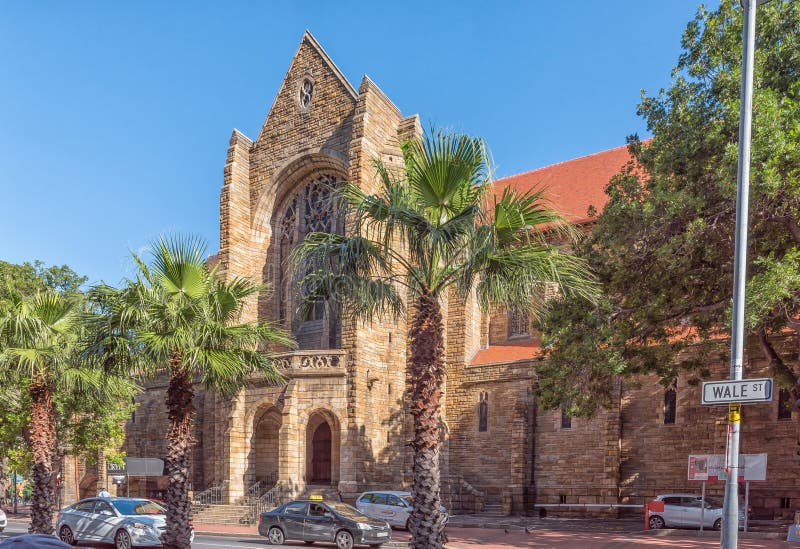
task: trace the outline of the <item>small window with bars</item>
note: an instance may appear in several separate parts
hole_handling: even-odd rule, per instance
[[[664,424],[675,424],[676,420],[676,405],[677,407],[676,391],[673,387],[665,391],[664,396]]]
[[[511,307],[508,312],[508,339],[530,337],[530,317],[529,312],[515,307]]]
[[[791,419],[794,406],[790,389],[783,388],[779,390],[777,418],[779,420],[786,420]]]
[[[478,432],[484,432],[488,431],[488,392],[481,392],[479,397],[478,416]]]
[[[571,402],[569,401],[563,401],[561,407],[561,429],[567,429],[571,428],[571,424],[572,416],[570,412]]]

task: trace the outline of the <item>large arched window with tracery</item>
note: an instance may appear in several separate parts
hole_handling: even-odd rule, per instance
[[[308,234],[314,232],[343,232],[343,221],[339,213],[333,191],[342,179],[331,173],[317,173],[300,185],[284,202],[284,208],[279,218],[276,237],[278,243],[279,267],[276,288],[278,295],[278,318],[286,327],[291,329],[301,348],[310,349],[339,348],[340,344],[340,320],[338,312],[324,302],[318,302],[301,318],[298,309],[296,286],[298,281],[305,273],[295,272],[290,262],[290,256],[293,249]]]

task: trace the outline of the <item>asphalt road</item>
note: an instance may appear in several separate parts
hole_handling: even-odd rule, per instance
[[[462,549],[562,549],[638,549],[646,546],[655,549],[713,549],[719,547],[719,540],[712,537],[699,538],[696,532],[688,531],[666,536],[644,536],[634,533],[624,533],[561,531],[550,529],[538,529],[529,533],[517,531],[505,531],[500,529],[459,528],[450,530],[450,546]],[[270,546],[265,539],[248,536],[222,536],[198,535],[191,547],[199,549],[256,549],[309,547],[302,543],[291,542],[281,546]],[[777,540],[739,539],[739,549],[769,549],[798,548],[798,546]],[[27,524],[11,523],[4,533],[0,533],[0,540],[27,532]],[[316,543],[313,548],[336,549],[332,543]],[[110,546],[95,545],[101,547],[113,548]]]
[[[243,536],[240,537],[197,535],[192,545],[193,548],[204,549],[264,549],[268,547],[277,549],[285,548],[308,547],[302,543],[295,543],[279,546],[272,546],[268,544],[265,538],[258,538]],[[27,533],[27,524],[14,523],[10,523],[4,532],[0,533],[0,540],[10,537]],[[95,544],[87,544],[81,543],[79,547],[100,547],[109,548],[114,547],[111,545]],[[326,547],[335,548],[334,544],[316,544],[320,547]]]

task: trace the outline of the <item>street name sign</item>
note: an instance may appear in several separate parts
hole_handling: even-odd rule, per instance
[[[761,379],[731,380],[704,382],[702,386],[702,405],[721,405],[737,403],[772,402],[773,382],[772,378],[759,378]]]

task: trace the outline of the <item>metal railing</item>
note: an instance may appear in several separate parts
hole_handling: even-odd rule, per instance
[[[253,499],[259,498],[265,493],[269,491],[277,483],[278,477],[277,471],[270,473],[263,479],[256,482],[249,487],[247,491],[247,497]]]
[[[477,489],[464,479],[462,475],[458,474],[444,475],[442,481],[443,493],[443,499],[449,512],[462,511],[479,512],[483,510],[485,504],[484,500],[485,494]]]
[[[196,505],[212,505],[224,503],[225,492],[229,481],[225,481],[220,484],[211,487],[199,493],[194,495],[193,502]]]
[[[248,510],[243,520],[244,523],[250,524],[257,523],[261,514],[274,508],[278,505],[280,498],[280,490],[278,486],[273,485],[271,489],[257,498],[249,499],[247,504]]]

